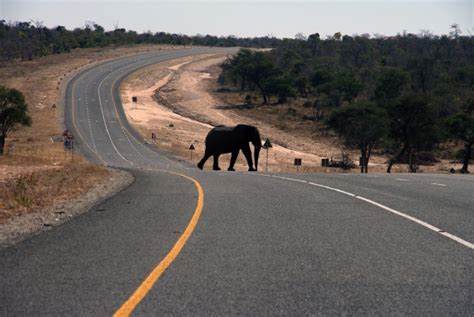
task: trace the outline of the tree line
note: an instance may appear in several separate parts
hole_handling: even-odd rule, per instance
[[[239,46],[244,47],[275,47],[280,40],[273,37],[240,38],[234,36],[220,37],[209,35],[198,35],[192,36],[162,32],[150,32],[140,33],[122,28],[116,28],[112,31],[107,31],[101,26],[93,22],[89,22],[82,28],[76,28],[70,31],[63,26],[51,28],[45,27],[40,23],[22,22],[8,23],[4,20],[0,20],[0,60],[6,61],[14,59],[30,60],[46,55],[64,53],[76,48],[88,48],[138,44],[156,44],[191,45],[229,47]]]
[[[416,171],[416,157],[422,153],[433,151],[437,145],[450,139],[465,143],[461,152],[463,165],[462,172],[467,172],[474,139],[474,37],[462,35],[457,25],[452,25],[453,30],[449,35],[435,36],[427,32],[420,34],[402,34],[391,37],[350,36],[337,33],[323,40],[316,32],[306,38],[284,39],[271,51],[255,51],[244,49],[222,64],[223,71],[219,79],[222,84],[231,85],[242,91],[253,91],[261,96],[262,103],[282,104],[292,97],[313,109],[314,116],[308,119],[320,122],[341,136],[349,147],[359,149],[361,158],[361,171],[366,172],[370,157],[376,147],[392,155],[386,172],[391,172],[392,164],[407,163],[412,172]]]

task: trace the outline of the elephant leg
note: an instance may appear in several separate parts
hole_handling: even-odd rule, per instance
[[[213,157],[214,162],[213,163],[213,170],[220,170],[218,163],[219,155],[220,154],[214,154]]]
[[[242,152],[243,152],[246,159],[249,167],[249,171],[255,171],[254,166],[253,168],[253,163],[251,155],[251,151],[248,143],[242,146]]]
[[[210,152],[206,151],[205,152],[204,156],[201,160],[198,164],[197,163],[198,168],[202,170],[204,166],[204,165],[209,158],[212,154]]]
[[[231,158],[229,166],[228,171],[235,171],[234,166],[236,162],[240,149],[238,149],[233,151],[232,150]]]

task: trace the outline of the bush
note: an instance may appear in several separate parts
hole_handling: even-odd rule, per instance
[[[428,152],[424,151],[426,152],[421,152],[416,155],[416,164],[419,165],[433,165],[440,162],[435,156],[432,152]]]
[[[331,158],[329,161],[329,167],[333,167],[340,168],[344,170],[349,170],[356,167],[355,163],[353,161],[348,154],[344,152],[343,151],[340,159],[335,159]]]
[[[252,96],[248,94],[245,96],[245,104],[248,105],[252,105]]]

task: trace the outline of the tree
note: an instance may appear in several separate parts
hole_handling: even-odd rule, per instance
[[[351,103],[362,91],[364,87],[362,83],[357,79],[356,79],[354,75],[346,73],[342,73],[336,78],[334,87],[341,92],[342,96],[342,100]]]
[[[252,58],[250,62],[246,69],[245,75],[248,81],[254,84],[259,90],[262,96],[264,104],[268,103],[268,91],[267,93],[265,82],[271,79],[277,72],[272,62],[269,57],[265,53],[261,52],[257,52],[252,54]]]
[[[269,96],[272,95],[277,96],[279,104],[283,103],[287,101],[288,97],[292,97],[295,96],[295,95],[292,84],[290,80],[286,78],[274,78],[276,79],[271,79],[265,83],[265,90]]]
[[[320,45],[321,40],[320,39],[320,35],[317,33],[313,34],[311,34],[308,38],[307,43],[308,41],[308,45],[311,51],[312,56],[315,56]]]
[[[241,49],[238,54],[223,65],[223,70],[235,81],[240,81],[242,90],[248,86],[251,88],[251,86],[256,87],[260,92],[262,96],[264,105],[268,102],[269,92],[267,88],[268,84],[275,80],[275,77],[278,73],[268,55],[263,52],[253,52],[247,49]]]
[[[5,140],[8,134],[15,129],[18,124],[27,126],[31,126],[31,118],[27,114],[27,106],[23,94],[19,91],[15,89],[10,89],[0,85],[0,155],[3,155],[4,150]]]
[[[344,139],[347,146],[351,148],[355,148],[359,149],[361,158],[361,173],[368,173],[368,163],[373,150],[383,139],[387,133],[388,120],[385,110],[370,102],[360,101],[337,110],[332,113],[327,123],[330,128],[334,130]]]
[[[317,85],[317,92],[326,94],[332,101],[335,107],[339,107],[342,102],[346,101],[350,103],[355,99],[364,88],[361,82],[355,78],[352,74],[346,73],[341,73],[330,79],[330,81],[327,81],[327,77],[325,78],[324,72],[317,72],[313,74],[312,81],[313,85]],[[325,83],[317,84],[320,82],[324,82]]]
[[[409,79],[409,73],[404,70],[400,68],[392,67],[383,67],[379,78],[377,84],[374,94],[376,99],[381,102],[390,101],[397,98],[401,96],[404,90],[408,89]]]
[[[464,113],[458,113],[450,117],[447,121],[447,127],[450,134],[453,138],[461,140],[465,142],[464,147],[464,153],[463,166],[461,171],[465,173],[469,173],[468,168],[469,162],[471,157],[472,147],[474,143],[474,118],[472,113],[462,112]]]
[[[452,30],[449,34],[452,38],[457,39],[458,39],[461,33],[462,33],[460,29],[458,24],[455,23],[450,26],[450,27]]]
[[[439,135],[436,120],[435,113],[430,106],[427,98],[419,95],[411,95],[403,98],[398,102],[387,106],[387,110],[390,120],[390,126],[389,137],[392,142],[392,148],[396,153],[389,162],[387,173],[390,173],[393,165],[402,161],[408,161],[411,172],[416,172],[415,162],[411,159],[417,151],[430,149],[439,141]]]

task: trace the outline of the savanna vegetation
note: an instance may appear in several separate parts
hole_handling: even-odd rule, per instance
[[[404,34],[392,37],[349,36],[338,33],[323,40],[316,32],[307,38],[285,39],[274,50],[258,51],[244,49],[222,64],[222,73],[219,82],[238,91],[248,93],[244,101],[248,104],[257,96],[262,104],[273,104],[277,107],[289,101],[312,108],[312,116],[303,115],[300,120],[310,120],[322,128],[322,137],[327,135],[327,130],[336,132],[345,142],[346,146],[359,150],[362,164],[361,171],[366,172],[369,159],[375,149],[390,156],[387,172],[391,171],[393,164],[408,163],[411,172],[416,172],[419,161],[433,161],[435,153],[439,155],[441,146],[450,148],[442,154],[451,158],[458,156],[463,163],[462,172],[468,172],[468,165],[472,152],[474,123],[474,37],[462,35],[456,24],[449,35],[435,36],[427,32],[418,35]],[[464,145],[456,147],[457,143]]]
[[[198,35],[192,36],[159,32],[154,33],[150,32],[141,33],[116,27],[113,31],[107,31],[101,26],[93,22],[89,22],[82,28],[76,28],[70,31],[63,26],[48,28],[39,23],[23,22],[8,23],[4,20],[0,20],[0,60],[6,61],[14,59],[29,60],[42,56],[67,52],[77,48],[89,48],[113,46],[139,44],[157,44],[190,45],[229,47],[237,46],[246,47],[275,47],[280,40],[274,37],[240,38],[234,36],[220,37],[208,35]]]

